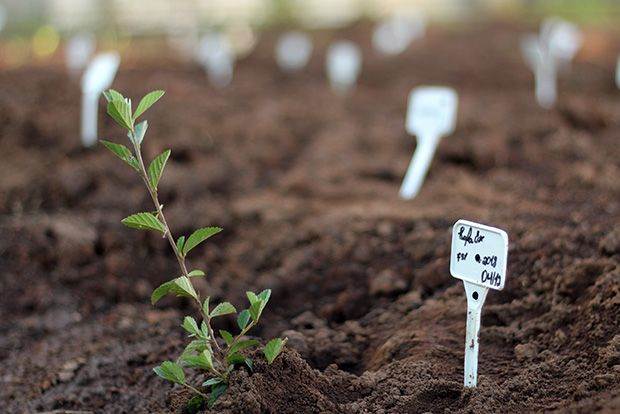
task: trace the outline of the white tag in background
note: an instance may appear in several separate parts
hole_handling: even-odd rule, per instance
[[[306,66],[311,56],[313,48],[313,44],[311,38],[302,32],[293,31],[282,34],[276,43],[275,52],[276,61],[281,70],[285,72],[294,72],[300,70]]]
[[[541,25],[540,33],[538,36],[530,34],[523,37],[521,43],[521,50],[526,62],[535,74],[535,91],[537,101],[541,107],[548,109],[554,105],[557,99],[557,72],[567,67],[582,45],[582,36],[577,26],[558,18],[547,18]]]
[[[424,17],[420,12],[407,15],[399,15],[388,18],[378,23],[373,33],[372,42],[375,49],[381,53],[387,55],[397,55],[405,51],[413,41],[424,36],[426,29],[426,22]]]
[[[333,90],[340,94],[345,94],[354,88],[361,70],[362,60],[362,54],[358,46],[354,43],[350,41],[339,41],[329,46],[326,58],[326,70],[330,84]]]
[[[72,76],[77,76],[87,65],[96,48],[96,41],[94,35],[89,33],[83,33],[72,36],[67,42],[65,48],[65,55],[67,68]]]
[[[210,83],[218,88],[223,88],[227,86],[232,82],[234,70],[234,55],[230,43],[225,35],[221,33],[208,33],[203,35],[198,45],[196,56],[198,61],[204,68],[208,75]]]
[[[116,75],[120,62],[120,57],[118,53],[113,52],[99,54],[94,58],[86,69],[81,79],[82,93],[81,136],[83,145],[87,147],[94,145],[97,140],[97,132],[98,104],[101,93],[110,87]]]
[[[7,20],[7,16],[8,14],[6,8],[3,4],[0,4],[0,32],[3,30],[6,24]]]
[[[409,134],[417,136],[417,146],[400,189],[400,196],[405,199],[413,199],[419,192],[430,165],[440,138],[453,132],[456,124],[458,101],[458,94],[452,88],[433,86],[427,87],[419,87],[412,90],[409,96],[406,120],[406,129]]]
[[[452,232],[450,267],[450,272],[453,277],[463,280],[467,298],[467,313],[466,336],[464,366],[464,387],[477,387],[477,382],[479,336],[481,317],[481,311],[489,289],[502,290],[505,284],[507,264],[508,244],[508,237],[505,231],[492,227],[465,220],[460,220],[455,223]]]

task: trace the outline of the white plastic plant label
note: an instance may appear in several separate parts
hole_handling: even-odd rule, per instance
[[[540,35],[541,41],[547,48],[552,57],[562,62],[569,62],[575,56],[582,44],[582,35],[578,27],[571,23],[558,18],[549,18],[542,23]]]
[[[72,75],[75,75],[82,71],[87,65],[91,57],[95,50],[95,37],[91,34],[84,33],[82,34],[75,35],[69,39],[66,45],[65,53],[67,68]]]
[[[460,220],[453,226],[452,237],[450,271],[453,277],[489,288],[499,290],[503,289],[505,284],[508,246],[508,237],[506,231],[465,220]]]
[[[234,57],[231,45],[225,35],[221,33],[207,33],[202,37],[198,46],[197,54],[197,58],[199,62],[205,69],[208,75],[210,83],[219,89],[227,86],[232,82],[234,69]]]
[[[423,36],[426,29],[426,24],[422,14],[413,14],[408,16],[402,15],[395,16],[381,21],[374,30],[372,39],[373,47],[382,54],[389,55],[396,55],[405,51],[412,41]]]
[[[481,323],[481,311],[489,289],[502,290],[505,283],[508,246],[508,236],[503,230],[465,220],[458,220],[453,227],[452,236],[450,270],[453,277],[463,280],[467,302],[467,310],[466,333],[464,367],[464,387],[477,387],[479,335]]]
[[[405,199],[413,199],[419,192],[430,165],[440,138],[453,132],[456,124],[458,101],[458,95],[453,89],[445,87],[431,86],[429,87],[420,87],[412,90],[409,96],[406,120],[406,129],[409,134],[416,135],[418,144],[400,189],[400,196]]]
[[[327,51],[326,68],[328,76],[332,89],[341,94],[345,93],[352,89],[356,83],[361,70],[362,56],[360,49],[355,43],[348,41],[339,41],[329,46]]]
[[[313,47],[312,41],[309,36],[301,32],[292,31],[284,34],[278,39],[275,50],[276,62],[281,69],[286,72],[294,72],[300,70],[305,67],[310,59],[312,53]]]
[[[110,87],[116,75],[120,62],[120,56],[114,52],[98,54],[91,62],[83,74],[81,82],[82,90],[81,136],[82,140],[84,146],[91,146],[95,144],[97,139],[97,121],[99,97],[103,91]]]

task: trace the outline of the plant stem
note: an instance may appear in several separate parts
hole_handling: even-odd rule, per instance
[[[140,175],[145,184],[157,211],[158,216],[164,226],[164,237],[166,237],[177,259],[183,276],[188,276],[188,272],[184,257],[177,247],[176,243],[163,212],[163,207],[158,199],[157,189],[152,188],[143,159],[140,146],[135,144],[134,145],[134,150],[140,169]],[[200,313],[208,328],[208,330],[214,344],[218,351],[221,349],[214,335],[213,330],[210,324],[210,317],[203,310],[200,298],[196,298],[197,305]],[[131,133],[134,133],[132,129]]]
[[[190,385],[186,383],[183,383],[183,385],[195,393],[198,394],[204,398],[208,398],[208,395],[202,392]]]

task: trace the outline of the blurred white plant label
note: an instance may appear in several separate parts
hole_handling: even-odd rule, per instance
[[[412,90],[409,96],[406,120],[406,129],[408,133],[417,137],[418,144],[400,189],[400,196],[405,199],[413,199],[419,192],[430,165],[440,138],[453,132],[456,124],[458,101],[458,95],[453,89],[445,87],[430,86],[428,87],[420,87]]]
[[[384,20],[378,24],[373,33],[372,41],[374,49],[386,55],[396,55],[405,51],[412,41],[423,36],[426,29],[426,25],[424,17],[418,13],[407,16],[401,15],[392,17]]]
[[[66,51],[65,49],[67,67],[72,74],[76,74],[85,68],[95,50],[95,37],[91,34],[78,34],[70,38],[66,45]]]
[[[465,220],[460,220],[453,226],[451,250],[450,271],[452,276],[459,279],[492,289],[500,290],[504,288],[506,277],[506,270],[508,247],[508,237],[505,231],[484,225]]]
[[[277,64],[284,72],[293,72],[301,69],[306,66],[312,53],[313,47],[312,41],[309,36],[301,32],[287,32],[280,37],[277,42],[275,51]]]
[[[202,37],[198,46],[197,55],[197,59],[204,67],[208,75],[211,84],[218,88],[223,88],[229,85],[233,81],[234,65],[234,56],[231,45],[226,36],[222,33],[207,33]]]
[[[95,144],[97,139],[97,125],[98,103],[101,93],[110,87],[116,75],[120,62],[120,56],[114,52],[98,54],[92,61],[85,71],[82,77],[82,102],[81,125],[81,136],[84,146],[91,146]]]
[[[342,94],[346,93],[355,86],[361,69],[362,59],[362,55],[360,49],[355,43],[348,41],[340,41],[333,44],[328,48],[326,62],[326,68],[330,84],[335,91]]]

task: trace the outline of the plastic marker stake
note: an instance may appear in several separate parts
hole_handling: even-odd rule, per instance
[[[345,94],[355,86],[361,69],[362,57],[361,51],[357,45],[350,41],[339,41],[329,46],[327,51],[326,66],[329,81],[332,88],[339,94]]]
[[[405,51],[412,41],[423,36],[426,29],[426,24],[422,15],[418,13],[407,16],[400,15],[392,17],[380,22],[374,31],[372,39],[373,47],[378,51],[386,55],[396,55]]]
[[[232,82],[234,69],[234,58],[231,46],[225,35],[221,33],[208,33],[202,37],[198,46],[197,55],[198,61],[202,64],[206,71],[210,81],[215,87],[222,88],[227,86]]]
[[[453,227],[451,247],[450,272],[453,277],[463,280],[465,290],[467,297],[467,313],[464,367],[464,387],[476,387],[477,383],[479,335],[481,319],[481,311],[489,289],[502,290],[505,284],[508,247],[508,237],[506,231],[465,220],[458,220]]]
[[[275,51],[276,61],[279,67],[286,72],[292,72],[297,71],[305,67],[309,60],[313,49],[313,45],[309,36],[301,32],[292,31],[282,35],[278,40]]]
[[[555,103],[557,98],[557,74],[558,70],[566,67],[580,48],[582,41],[581,33],[575,25],[557,18],[550,18],[543,21],[539,36],[530,34],[524,37],[521,42],[521,48],[523,56],[535,75],[535,88],[537,102],[544,108],[550,109]]]
[[[97,122],[99,97],[103,91],[110,87],[114,79],[120,63],[120,56],[114,52],[98,54],[92,61],[82,76],[82,103],[81,126],[81,136],[83,145],[89,147],[96,143],[97,137]]]
[[[456,122],[458,99],[457,93],[453,89],[445,87],[418,87],[411,91],[409,96],[406,123],[406,129],[409,134],[416,135],[418,144],[415,151],[400,189],[400,196],[405,199],[412,199],[418,194],[430,165],[440,138],[453,132]]]
[[[76,75],[86,67],[95,49],[95,37],[91,34],[79,34],[70,38],[65,48],[66,63],[69,71],[72,75]]]

